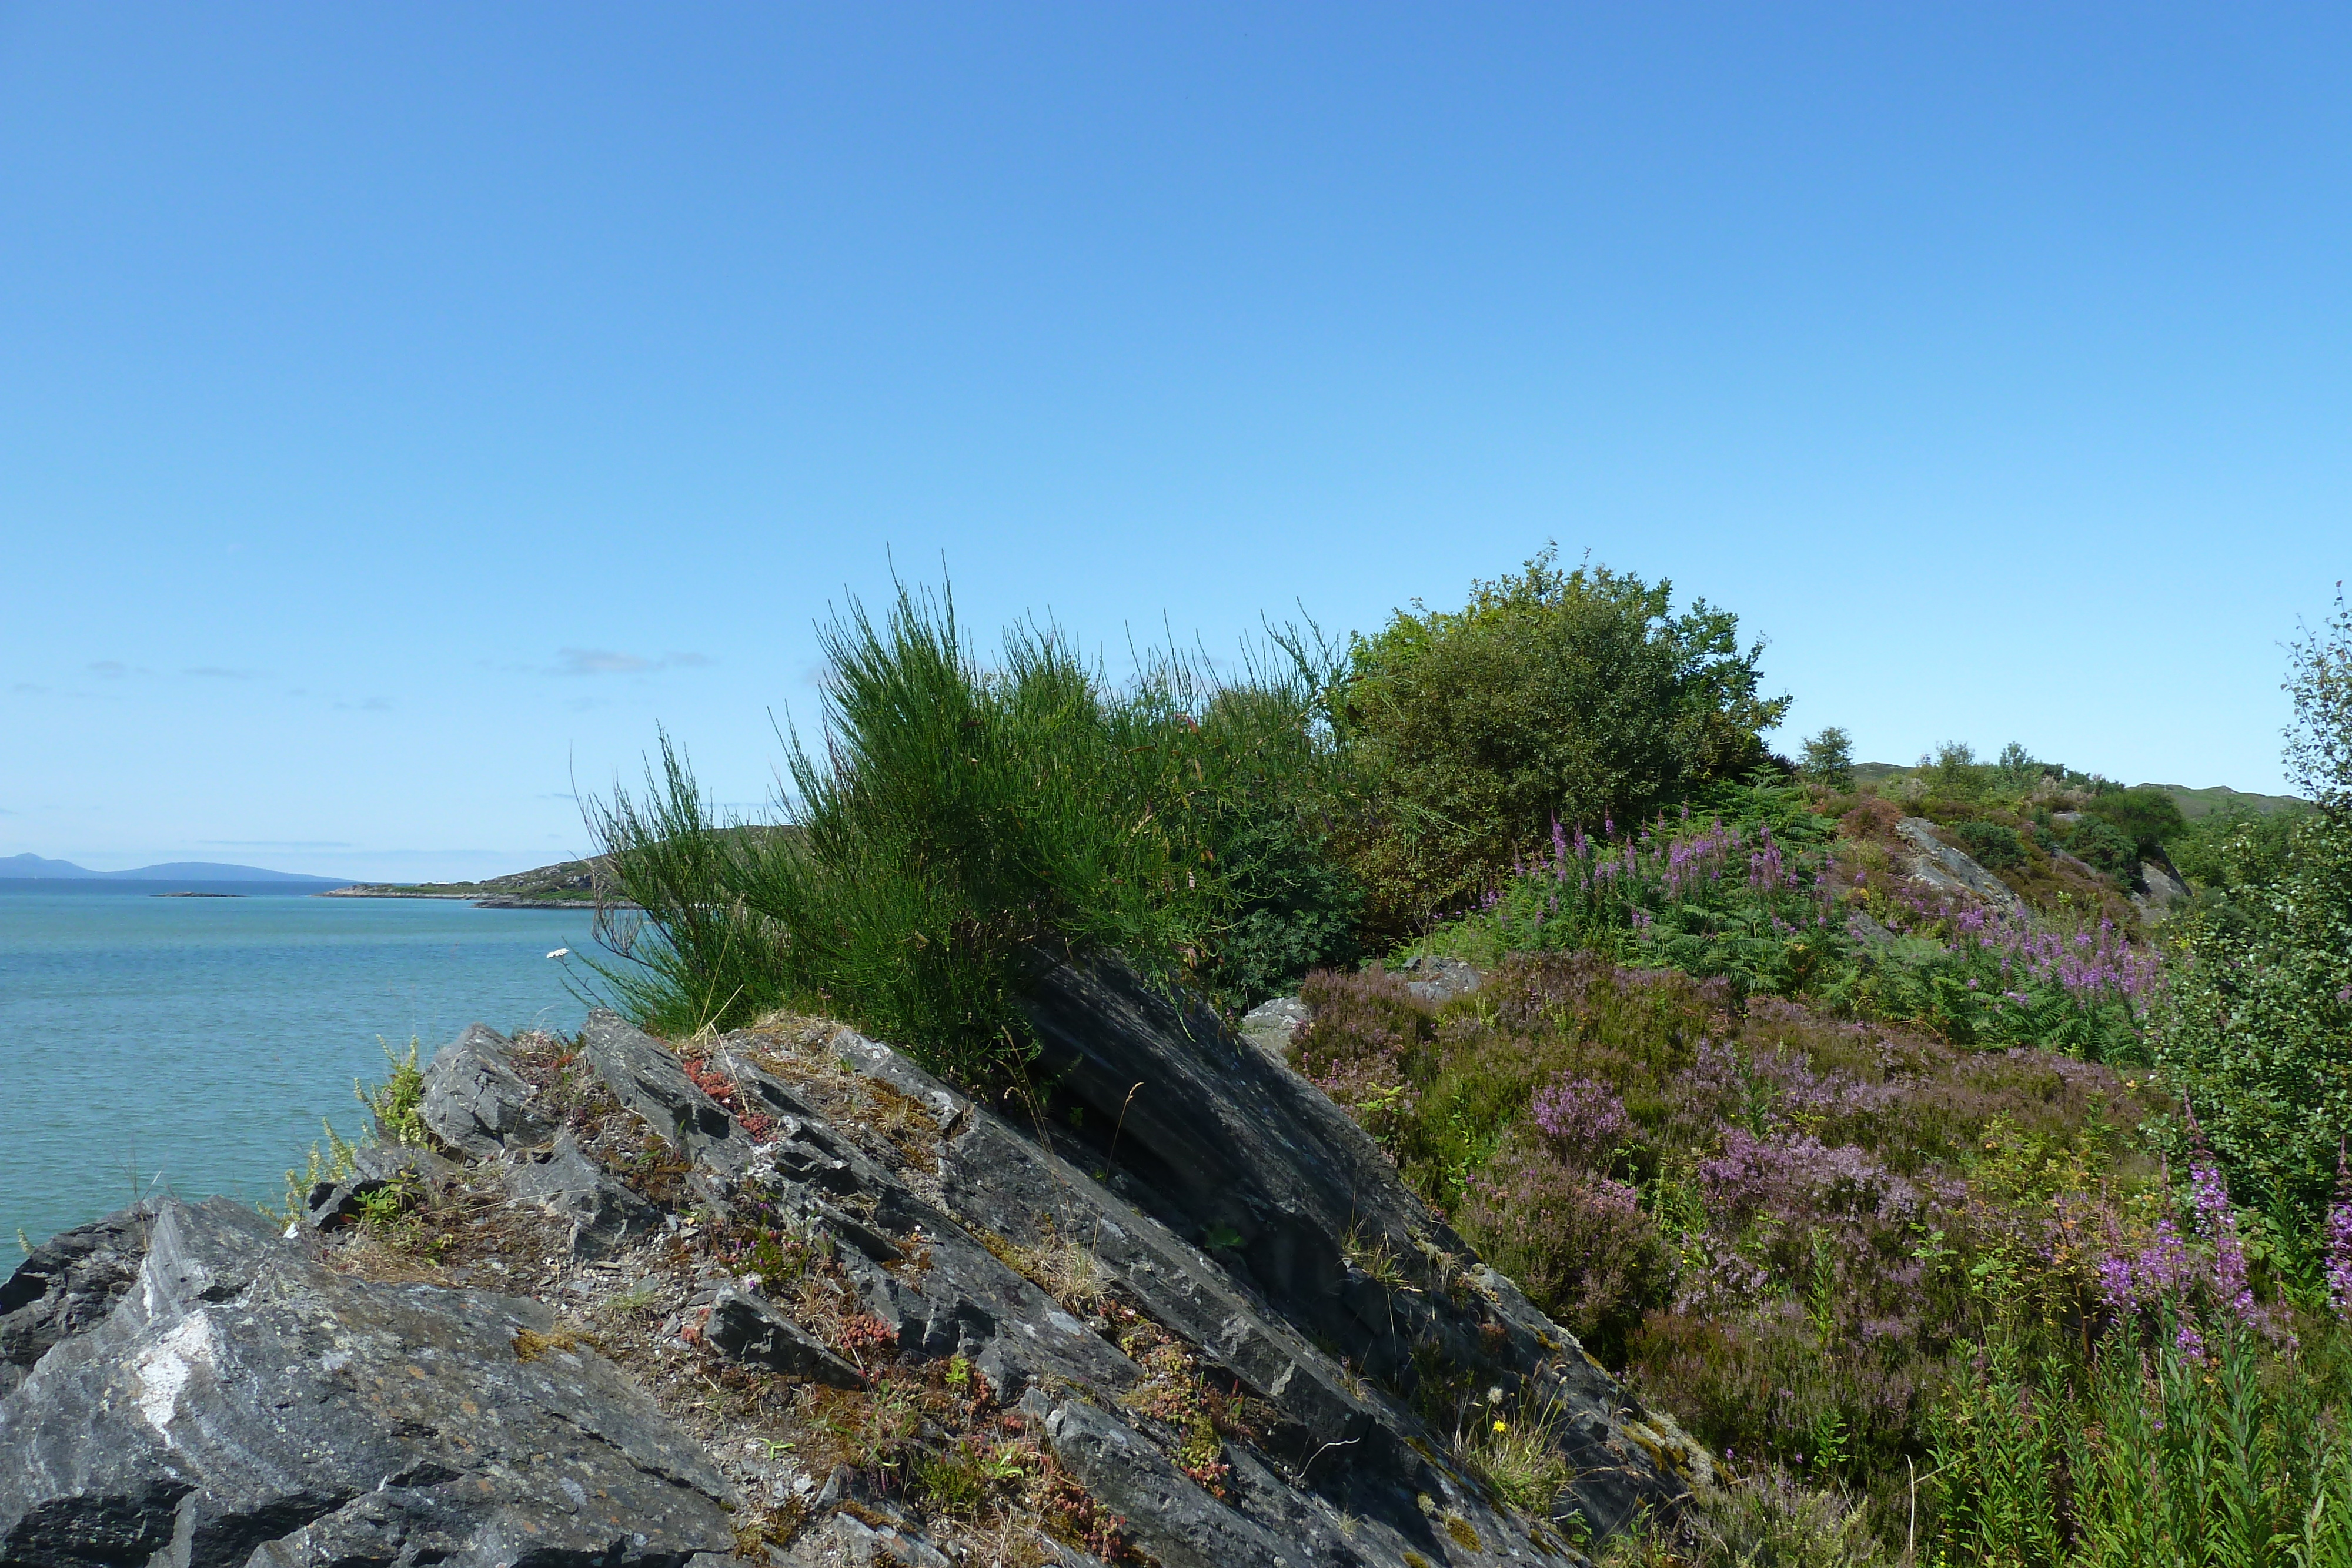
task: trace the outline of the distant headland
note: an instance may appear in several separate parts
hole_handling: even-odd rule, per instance
[[[597,904],[606,863],[600,858],[572,861],[482,881],[404,884],[353,883],[325,890],[319,896],[466,900],[488,908],[541,908]]]

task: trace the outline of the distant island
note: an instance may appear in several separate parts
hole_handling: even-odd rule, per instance
[[[325,890],[319,896],[466,900],[488,908],[534,908],[593,905],[598,903],[606,862],[601,858],[572,861],[481,881],[405,884],[353,883]]]
[[[0,859],[0,879],[26,880],[57,880],[259,882],[315,884],[323,887],[345,884],[349,879],[286,873],[249,866],[215,862],[169,862],[115,872],[96,872],[66,861],[47,859],[27,852]]]

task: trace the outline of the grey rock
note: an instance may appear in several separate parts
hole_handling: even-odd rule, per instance
[[[879,1563],[884,1568],[953,1568],[951,1560],[918,1530],[902,1523],[870,1525],[845,1511],[835,1513],[819,1527],[823,1548],[830,1548],[829,1555],[837,1553],[841,1561],[861,1567]]]
[[[546,1155],[522,1155],[504,1170],[501,1176],[510,1196],[572,1223],[569,1244],[576,1256],[608,1257],[632,1240],[663,1228],[661,1211],[582,1153],[569,1131],[559,1133]]]
[[[1272,998],[1249,1010],[1241,1020],[1238,1030],[1242,1037],[1276,1062],[1286,1065],[1297,1030],[1309,1021],[1311,1015],[1307,1006],[1295,996]]]
[[[719,1354],[740,1363],[847,1389],[864,1388],[867,1381],[861,1374],[760,1298],[729,1287],[720,1289],[709,1305],[699,1310],[701,1337]]]
[[[658,1134],[690,1159],[730,1177],[750,1160],[751,1142],[727,1110],[694,1083],[673,1051],[606,1009],[591,1011],[581,1035],[582,1051],[590,1066],[626,1108],[643,1117]]]
[[[1141,1544],[1167,1568],[1304,1568],[1304,1556],[1297,1546],[1218,1500],[1125,1424],[1087,1404],[1073,1402],[1058,1406],[1046,1420],[1045,1430],[1055,1457],[1101,1501],[1124,1517]]]
[[[27,1374],[0,1398],[0,1561],[13,1563],[439,1564],[679,1565],[698,1551],[730,1551],[730,1487],[700,1450],[662,1417],[646,1396],[593,1352],[563,1340],[545,1306],[485,1292],[362,1282],[328,1270],[252,1211],[218,1197],[194,1207],[167,1199],[69,1234],[5,1287],[14,1354],[48,1341]]]
[[[530,1145],[542,1142],[553,1134],[554,1125],[530,1103],[536,1092],[514,1072],[509,1064],[512,1042],[483,1024],[474,1023],[437,1052],[426,1070],[421,1117],[436,1137],[450,1147],[475,1159],[496,1157],[509,1142]]]
[[[1936,834],[1935,823],[1925,818],[1909,817],[1899,820],[1895,831],[1918,852],[1911,858],[1910,873],[1915,879],[1947,892],[1958,892],[2019,917],[2026,917],[2026,907],[2016,893],[1981,864],[1957,848],[1945,844]]]
[[[1850,936],[1865,949],[1881,950],[1892,947],[1897,938],[1893,931],[1866,913],[1857,910],[1850,915],[1845,925]]]
[[[1462,959],[1421,954],[1389,971],[1403,977],[1409,993],[1433,1003],[1442,1003],[1453,998],[1477,990],[1482,977],[1474,967]]]
[[[706,1145],[726,1166],[731,1189],[756,1192],[770,1209],[831,1244],[869,1312],[893,1329],[898,1345],[932,1358],[963,1354],[999,1394],[1010,1399],[1042,1376],[1115,1392],[1132,1385],[1140,1375],[1134,1364],[996,1256],[985,1242],[813,1111],[803,1097],[751,1060],[758,1037],[736,1033],[717,1042],[707,1061],[728,1077],[740,1103],[772,1119],[756,1145],[744,1134]],[[845,1030],[834,1043],[844,1063],[930,1111],[934,1122],[968,1131],[975,1117],[1002,1125],[890,1049]],[[638,1054],[667,1049],[641,1036]],[[697,1310],[719,1301],[717,1291]]]
[[[419,1184],[455,1167],[429,1151],[372,1141],[361,1144],[353,1152],[351,1170],[338,1179],[315,1185],[304,1199],[302,1222],[312,1229],[326,1229],[360,1215],[363,1199],[398,1184]]]
[[[152,1202],[54,1236],[36,1248],[0,1290],[0,1397],[15,1388],[53,1346],[102,1321],[137,1278],[156,1206]]]
[[[2189,904],[2192,895],[2185,882],[2168,862],[2150,859],[2139,862],[2130,898],[2144,920],[2153,924]]]

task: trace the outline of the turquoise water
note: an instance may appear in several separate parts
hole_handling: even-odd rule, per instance
[[[577,1028],[586,1006],[566,991],[566,977],[586,977],[577,960],[549,960],[550,949],[589,947],[591,916],[585,911],[481,910],[459,902],[322,898],[242,883],[238,898],[159,898],[133,884],[109,884],[105,891],[0,881],[0,1278],[13,1267],[18,1229],[34,1240],[125,1205],[136,1193],[158,1187],[191,1199],[221,1192],[247,1201],[278,1198],[287,1166],[301,1163],[327,1116],[348,1137],[362,1124],[352,1081],[385,1076],[380,1040],[403,1051],[415,1038],[425,1057],[477,1019],[500,1030]]]

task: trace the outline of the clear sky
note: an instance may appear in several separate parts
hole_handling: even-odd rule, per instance
[[[1415,596],[1444,606],[1549,540],[1736,610],[1795,705],[1788,737],[1842,723],[1864,757],[1903,761],[1946,739],[2003,744],[2126,779],[2277,789],[2283,644],[2352,571],[2352,12],[2338,6],[65,6],[0,5],[0,846],[112,868],[186,856],[364,877],[493,874],[583,850],[575,789],[606,789],[668,727],[721,800],[754,804],[772,789],[771,711],[814,719],[813,623],[832,601],[946,571],[980,628],[1037,611],[1116,653],[1170,627],[1223,651],[1267,612],[1367,629]]]

